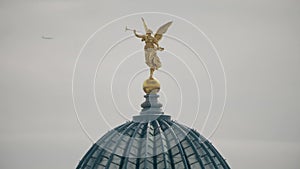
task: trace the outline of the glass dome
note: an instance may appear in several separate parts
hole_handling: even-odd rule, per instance
[[[146,101],[142,105],[143,109],[140,115],[134,116],[132,121],[127,122],[115,128],[107,133],[94,144],[88,151],[77,166],[77,169],[213,169],[217,168],[224,169],[229,169],[230,167],[212,144],[196,131],[175,121],[171,120],[170,116],[166,115],[158,111],[161,106],[157,101],[158,95],[146,95]]]

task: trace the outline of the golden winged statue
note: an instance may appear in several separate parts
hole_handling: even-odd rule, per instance
[[[156,52],[157,50],[162,51],[165,49],[161,47],[160,47],[158,43],[162,38],[164,33],[166,33],[166,32],[172,23],[172,21],[169,22],[161,26],[157,31],[153,37],[152,34],[152,30],[148,28],[144,19],[142,17],[142,19],[146,34],[145,35],[141,35],[137,34],[136,30],[133,30],[134,33],[136,37],[141,38],[142,41],[145,41],[144,52],[145,50],[145,62],[150,68],[150,79],[153,79],[153,72],[161,67],[161,63],[159,57],[158,57]]]

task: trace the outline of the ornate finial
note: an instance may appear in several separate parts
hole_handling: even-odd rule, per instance
[[[161,47],[160,47],[158,43],[158,41],[162,39],[163,35],[168,29],[172,22],[169,22],[161,26],[157,31],[154,36],[151,36],[152,32],[148,27],[145,21],[142,17],[143,24],[146,32],[146,34],[142,35],[137,34],[135,29],[133,31],[135,35],[135,36],[142,39],[142,41],[145,41],[145,45],[144,49],[145,53],[145,63],[149,66],[150,70],[150,75],[149,79],[145,80],[143,84],[143,90],[144,90],[146,94],[155,93],[157,93],[160,89],[160,85],[159,81],[154,78],[153,77],[154,71],[159,69],[161,67],[161,63],[159,58],[157,55],[156,51],[162,51],[165,49]],[[126,30],[131,30],[126,27],[125,31]]]
[[[146,79],[143,84],[143,89],[146,94],[150,94],[150,93],[154,94],[159,92],[160,88],[160,84],[158,80],[153,78],[148,78],[150,79]]]

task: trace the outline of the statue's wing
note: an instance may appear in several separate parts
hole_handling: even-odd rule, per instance
[[[146,23],[143,17],[141,18],[142,20],[145,31],[146,33],[148,29],[148,28]]]
[[[167,32],[168,29],[172,23],[172,21],[169,22],[163,25],[159,28],[154,36],[158,41],[162,38],[163,34]]]

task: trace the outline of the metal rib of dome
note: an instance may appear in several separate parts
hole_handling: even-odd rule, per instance
[[[145,95],[146,100],[142,105],[143,109],[140,115],[133,117],[133,121],[127,122],[108,132],[93,145],[79,163],[76,169],[217,169],[229,169],[230,167],[210,142],[194,130],[176,122],[171,120],[170,116],[164,115],[160,108],[162,105],[157,102],[158,95]]]

